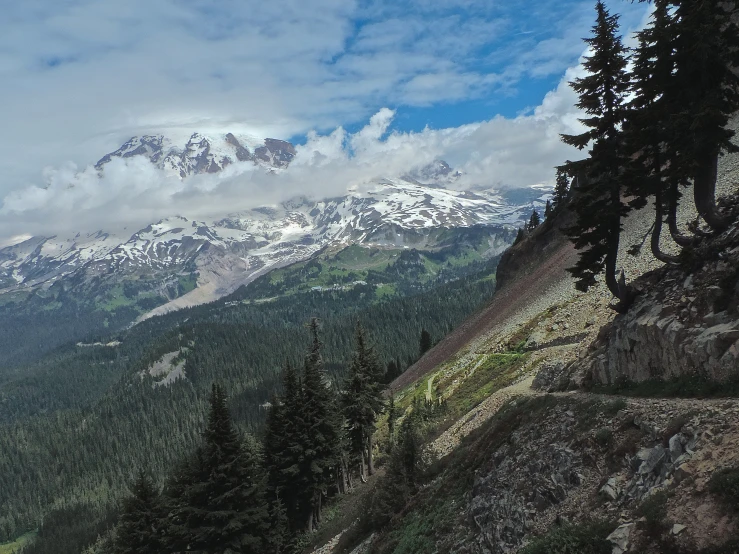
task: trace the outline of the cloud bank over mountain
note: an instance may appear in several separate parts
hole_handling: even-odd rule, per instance
[[[509,119],[500,116],[484,122],[446,129],[427,129],[417,132],[387,131],[396,113],[385,107],[373,115],[365,126],[355,133],[349,133],[340,126],[327,135],[311,131],[305,144],[297,146],[295,159],[285,171],[270,173],[250,162],[233,163],[219,173],[194,175],[184,179],[159,169],[142,156],[112,159],[101,173],[91,165],[81,169],[72,163],[44,170],[44,185],[32,185],[11,192],[3,199],[1,231],[4,237],[21,234],[51,234],[67,231],[88,231],[141,225],[175,214],[197,219],[278,203],[300,195],[315,199],[342,195],[375,179],[401,176],[441,158],[463,173],[453,186],[460,188],[476,187],[495,188],[517,187],[553,181],[553,166],[578,153],[559,142],[559,133],[571,131],[576,122],[571,91],[565,82],[573,75],[573,70],[533,113]]]
[[[400,175],[440,158],[464,173],[454,187],[514,187],[552,181],[554,165],[579,154],[559,142],[558,134],[576,129],[575,96],[566,83],[577,73],[577,58],[594,15],[590,1],[545,1],[522,11],[499,3],[463,0],[403,3],[318,0],[309,4],[291,0],[278,3],[224,2],[210,8],[194,0],[165,0],[154,5],[138,0],[119,5],[77,0],[61,3],[43,1],[10,5],[0,26],[0,75],[6,85],[0,92],[0,117],[13,132],[0,136],[0,241],[17,235],[58,233],[140,225],[177,213],[193,218],[276,203],[299,194],[314,197],[337,196],[374,178]],[[166,174],[141,159],[113,160],[101,175],[89,164],[133,135],[162,134],[182,143],[195,131],[205,134],[231,132],[278,138],[299,137],[296,156],[287,171],[269,175],[248,163],[235,163],[218,174],[193,176],[184,180]],[[646,6],[620,2],[613,8],[624,13],[625,32],[642,25]]]

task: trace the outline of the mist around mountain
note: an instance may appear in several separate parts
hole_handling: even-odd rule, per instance
[[[180,214],[155,221],[137,230],[116,225],[94,231],[29,237],[0,249],[0,294],[4,343],[3,358],[8,364],[32,359],[68,341],[91,340],[98,333],[125,327],[140,319],[216,300],[276,269],[309,259],[322,251],[355,245],[381,249],[440,248],[439,232],[489,226],[495,245],[490,251],[497,254],[506,243],[507,230],[519,225],[535,207],[542,208],[549,192],[546,186],[518,192],[483,189],[468,191],[454,188],[461,174],[440,160],[399,177],[381,178],[351,186],[343,196],[328,198],[292,197],[278,204],[259,206],[243,211],[217,213],[207,219],[192,219]],[[207,136],[196,133],[180,143],[161,135],[136,136],[94,164],[102,179],[112,165],[123,161],[147,164],[168,178],[187,183],[204,175],[220,175],[236,164],[262,175],[290,173],[296,150],[289,142],[228,133]],[[17,340],[24,335],[35,337],[30,341]],[[243,182],[248,197],[250,182]]]

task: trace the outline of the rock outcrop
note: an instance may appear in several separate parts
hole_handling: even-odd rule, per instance
[[[626,314],[617,316],[593,344],[588,355],[572,368],[585,373],[596,384],[612,384],[621,381],[640,382],[648,380],[668,380],[690,376],[714,381],[725,382],[739,378],[739,220],[731,228],[715,238],[705,240],[703,244],[685,255],[684,265],[690,265],[690,269],[665,267],[646,274],[636,284],[646,290]],[[738,212],[739,197],[733,197],[731,211]]]

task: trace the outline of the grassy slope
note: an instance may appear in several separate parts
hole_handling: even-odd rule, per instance
[[[0,544],[0,554],[16,554],[20,552],[23,547],[31,541],[32,541],[36,534],[35,531],[24,534],[13,541]]]

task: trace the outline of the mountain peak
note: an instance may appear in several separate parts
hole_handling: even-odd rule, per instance
[[[286,168],[295,157],[296,151],[291,142],[270,138],[255,140],[251,137],[239,138],[233,133],[207,135],[199,132],[194,132],[185,144],[181,146],[174,143],[164,135],[144,135],[132,137],[116,150],[102,157],[94,166],[100,171],[115,158],[128,158],[136,156],[144,156],[159,168],[184,178],[194,174],[209,173],[217,173],[231,163],[252,161],[255,165],[266,166],[269,170]],[[253,145],[254,151],[249,150],[249,142]]]

